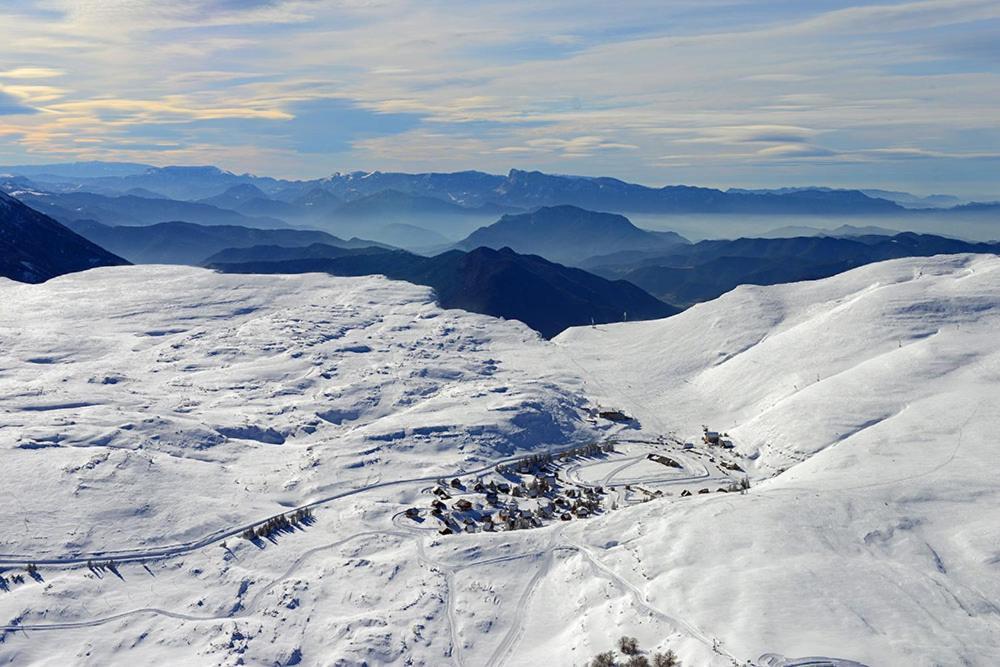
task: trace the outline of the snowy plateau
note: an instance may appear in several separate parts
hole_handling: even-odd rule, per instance
[[[0,280],[0,447],[3,479],[0,517],[0,663],[56,665],[582,665],[629,634],[648,652],[674,650],[686,666],[1000,665],[1000,258],[981,254],[884,261],[820,281],[738,289],[663,320],[570,329],[548,342],[522,324],[437,307],[429,289],[373,277],[227,275],[196,268],[137,266],[92,269],[33,286]],[[507,480],[520,489],[529,456],[543,459],[575,510],[549,522],[539,500],[531,525],[485,529],[451,511],[458,500],[485,514],[494,504],[472,488]],[[260,538],[246,534],[279,514],[296,521]],[[435,497],[444,497],[455,531],[429,509]],[[601,418],[617,410],[632,420]],[[733,491],[745,475],[749,492]]]

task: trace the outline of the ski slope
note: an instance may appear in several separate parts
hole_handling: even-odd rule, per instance
[[[0,559],[65,561],[107,550],[126,555],[114,570],[77,564],[41,565],[38,580],[0,589],[0,660],[24,664],[252,664],[581,665],[628,633],[649,650],[674,649],[687,665],[992,665],[1000,662],[1000,495],[993,470],[1000,419],[1000,258],[949,256],[887,262],[808,284],[742,288],[667,320],[573,329],[546,343],[520,324],[436,307],[427,289],[376,278],[221,275],[199,269],[149,266],[99,269],[34,286],[0,283],[0,443],[5,469]],[[531,530],[446,536],[400,516],[405,508],[428,502],[429,479],[484,468],[492,462],[616,436],[667,449],[683,470],[650,464],[637,444],[615,459],[570,462],[565,475],[579,484],[639,484],[668,491],[663,497],[590,518]],[[750,494],[677,495],[676,484],[723,480],[722,454],[672,444],[700,437],[702,425],[730,434],[733,456],[754,480]],[[257,544],[229,535],[243,525],[316,501],[316,522]],[[620,408],[638,419],[638,430],[606,425],[587,417],[592,406]]]

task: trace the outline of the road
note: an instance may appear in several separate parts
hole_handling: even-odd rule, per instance
[[[251,598],[232,607],[228,612],[203,615],[188,614],[155,607],[143,607],[85,620],[47,623],[16,623],[0,626],[0,632],[29,632],[67,630],[95,627],[137,616],[151,615],[193,622],[229,620],[247,617],[264,605],[268,594],[294,575],[308,561],[318,555],[362,538],[389,535],[414,541],[418,560],[431,571],[441,573],[445,589],[444,598],[451,647],[450,656],[453,665],[465,667],[459,617],[455,609],[456,589],[455,577],[458,572],[499,562],[530,559],[538,563],[537,568],[523,589],[511,614],[514,621],[484,664],[494,667],[509,664],[525,631],[531,598],[554,564],[557,553],[561,551],[577,553],[587,560],[596,573],[607,578],[633,598],[637,606],[693,637],[709,648],[718,647],[718,642],[690,624],[653,606],[638,588],[608,567],[587,547],[562,539],[568,524],[555,524],[547,529],[551,531],[544,549],[457,564],[431,559],[425,551],[425,541],[432,537],[430,528],[415,525],[399,513],[390,518],[391,529],[364,531],[308,550],[292,561],[283,573],[255,592]],[[142,550],[112,550],[50,558],[35,558],[23,555],[0,555],[0,566],[21,565],[27,562],[53,567],[76,567],[89,561],[113,559],[119,563],[151,561],[181,556],[241,534],[246,529],[266,521],[268,517],[256,521],[220,529],[193,541]],[[379,482],[341,492],[284,510],[283,515],[301,509],[318,507],[341,499],[376,490],[432,482],[444,477],[476,475],[491,470],[498,464],[514,462],[523,457],[510,457],[473,469],[459,469],[450,473]],[[602,481],[610,484],[622,472],[645,458],[645,454],[625,457]],[[579,470],[595,465],[608,465],[606,459],[572,465],[567,471],[567,478],[575,484],[588,485],[575,478]],[[694,475],[669,480],[690,482],[712,478],[709,470],[701,465],[701,471]],[[684,466],[695,469],[699,467],[685,457]],[[659,442],[632,440],[634,444],[653,445]],[[558,455],[563,449],[550,452]]]

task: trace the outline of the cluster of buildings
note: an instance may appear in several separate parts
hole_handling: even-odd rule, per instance
[[[502,467],[504,479],[475,479],[465,483],[460,479],[442,480],[430,491],[434,498],[431,503],[429,515],[441,523],[439,532],[446,535],[458,532],[471,532],[530,529],[543,526],[547,522],[589,517],[601,510],[604,489],[600,487],[578,487],[564,483],[557,474],[551,471],[546,461],[525,461]],[[422,510],[414,507],[407,510],[406,515],[412,519],[418,519]]]
[[[733,449],[734,447],[733,443],[729,438],[727,433],[720,433],[716,431],[710,431],[707,427],[703,427],[704,429],[703,439],[704,443],[710,446],[720,446],[726,449]]]

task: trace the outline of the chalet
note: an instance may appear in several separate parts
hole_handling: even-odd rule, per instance
[[[464,529],[466,533],[475,533],[476,531],[476,527],[474,523],[472,524],[467,524]]]
[[[405,511],[405,515],[409,518],[414,519],[419,516],[419,509],[414,507],[410,507]]]
[[[494,524],[491,515],[486,515],[483,517],[482,526],[484,531],[494,531]]]
[[[712,445],[718,445],[720,438],[720,433],[713,431],[705,431],[703,438],[705,443]]]
[[[481,493],[485,492],[486,488],[484,484],[480,481],[477,481],[473,488],[473,492]]]
[[[511,490],[511,491],[510,495],[514,497],[521,497],[523,496],[523,492],[521,486],[514,486]]]
[[[450,481],[450,486],[455,489],[460,489],[464,488],[462,483],[459,478],[455,478]]]
[[[444,499],[448,499],[451,497],[445,489],[440,487],[434,489],[433,493],[440,498]]]
[[[683,449],[686,450],[690,450],[694,449],[694,443],[690,442],[685,442],[683,445]]]
[[[451,528],[446,526],[442,528],[438,531],[440,535],[449,535],[453,534],[453,532]]]
[[[486,493],[485,498],[486,502],[491,505],[497,505],[499,501],[497,494],[491,491]]]
[[[531,517],[530,522],[531,526],[537,528],[542,527],[542,521],[537,517]]]
[[[728,493],[728,489],[724,487],[720,487],[715,491],[718,493]]]
[[[461,511],[468,511],[472,509],[472,503],[466,499],[460,499],[453,504],[454,508]]]
[[[572,515],[568,512],[565,512],[560,515],[560,519],[563,521],[569,521],[572,519]]]
[[[604,490],[602,486],[596,486],[595,489],[594,489],[597,494],[603,494],[604,492]]]
[[[620,422],[628,422],[632,420],[628,415],[619,410],[606,410],[598,412],[598,416],[609,421]]]
[[[720,442],[721,446],[726,449],[733,449],[734,445],[732,441],[728,439],[721,439]]]
[[[496,487],[499,492],[506,494],[511,491],[511,485],[507,483],[503,482],[504,483],[497,484]]]
[[[433,500],[432,505],[433,511],[441,512],[447,509],[446,504],[440,500]]]
[[[567,497],[572,498],[577,498],[579,494],[578,493],[575,489],[568,489],[566,493]]]
[[[692,495],[691,491],[687,489],[685,489],[681,492],[680,497],[688,497]]]
[[[575,512],[577,516],[581,518],[585,518],[590,515],[590,511],[586,506],[581,506],[576,508]]]
[[[709,489],[705,488],[701,488],[703,489],[699,489],[698,494],[706,494],[710,493]]]

